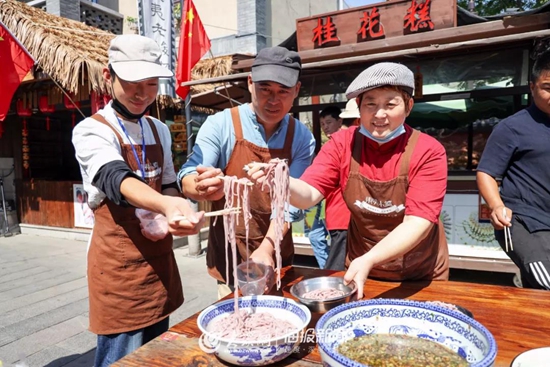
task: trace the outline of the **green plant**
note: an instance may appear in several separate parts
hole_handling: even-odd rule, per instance
[[[130,26],[138,25],[137,24],[137,18],[131,16],[127,16],[126,19],[127,24]]]

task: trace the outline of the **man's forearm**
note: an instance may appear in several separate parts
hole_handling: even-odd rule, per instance
[[[262,243],[260,247],[264,247],[265,249],[270,251],[273,255],[275,252],[274,243],[275,245],[275,229],[276,227],[275,220],[271,220],[270,225]],[[284,237],[286,235],[290,228],[290,224],[286,221],[284,224],[282,236]]]
[[[477,182],[479,190],[483,198],[492,211],[500,206],[505,206],[500,196],[498,185],[497,181],[491,176],[486,173],[478,171],[477,174]]]
[[[127,177],[121,182],[120,189],[121,193],[128,203],[137,208],[145,209],[157,213],[164,214],[165,207],[164,203],[167,198],[143,182],[132,177]]]
[[[168,188],[163,190],[162,189],[162,194],[167,196],[180,197],[183,195],[176,189],[174,188]]]

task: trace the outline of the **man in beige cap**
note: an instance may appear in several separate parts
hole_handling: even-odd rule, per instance
[[[172,77],[172,72],[160,64],[161,49],[152,39],[136,35],[123,35],[113,39],[108,50],[109,64],[104,70],[104,76],[113,100],[96,114],[79,123],[73,131],[73,142],[85,189],[89,197],[88,204],[94,211],[95,223],[89,244],[87,273],[90,305],[90,330],[98,335],[98,341],[94,367],[108,366],[167,330],[169,325],[168,316],[183,303],[182,286],[172,248],[173,235],[197,234],[204,220],[202,213],[195,213],[179,193],[171,155],[171,139],[168,127],[158,120],[144,115],[156,98],[160,78]],[[140,208],[152,219],[148,224],[160,224],[160,230],[153,234],[145,221],[138,220],[136,208]],[[174,218],[184,215],[188,220],[181,221]]]

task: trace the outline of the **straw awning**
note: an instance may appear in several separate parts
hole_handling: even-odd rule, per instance
[[[115,35],[83,23],[54,15],[14,0],[0,0],[0,19],[30,53],[37,62],[36,66],[69,92],[77,93],[83,86],[100,94],[111,94],[103,77],[103,70],[108,62],[108,49],[110,42]],[[199,61],[192,71],[192,80],[197,80],[228,75],[232,73],[232,55],[214,58],[207,58]],[[181,108],[182,101],[178,98],[172,98],[168,96],[160,96],[157,100],[162,107],[172,107]],[[211,83],[191,87],[191,94],[203,94],[208,91],[213,91],[220,83]]]
[[[110,41],[115,35],[80,22],[57,16],[14,0],[0,0],[0,19],[37,61],[37,66],[68,91],[75,93],[87,82],[88,88],[102,94],[107,94],[107,89],[102,72],[108,60],[107,51]]]

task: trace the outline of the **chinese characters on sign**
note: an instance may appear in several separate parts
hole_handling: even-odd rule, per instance
[[[144,36],[154,39],[160,47],[163,53],[161,61],[164,66],[172,70],[171,44],[172,34],[172,16],[171,1],[167,0],[142,0],[142,4],[143,10],[142,14],[143,18],[143,27],[142,32]]]
[[[384,37],[384,30],[383,26],[380,22],[380,14],[375,6],[371,11],[364,11],[363,16],[360,20],[361,20],[361,27],[357,33],[358,35],[358,41],[363,41],[367,40],[380,38]]]
[[[315,18],[309,18],[299,19],[297,25],[298,33],[307,31],[304,25],[308,24],[310,35],[308,41],[299,36],[299,49],[306,49],[328,47],[344,44],[355,43],[433,30],[453,26],[453,18],[445,15],[454,10],[452,0],[438,0],[434,3],[433,0],[394,0],[383,4],[378,4],[374,6],[367,6],[352,10],[347,10]],[[435,22],[431,19],[434,5],[435,4]]]
[[[313,31],[314,36],[312,40],[316,47],[321,47],[326,44],[335,45],[339,44],[339,39],[337,36],[337,32],[335,24],[333,22],[330,16],[324,19],[319,17],[317,26]]]
[[[171,70],[174,70],[173,63],[172,52],[173,48],[172,41],[173,36],[172,23],[172,1],[168,0],[138,0],[141,14],[140,25],[140,31],[142,35],[151,38],[157,42],[162,52],[161,61],[162,65]],[[173,90],[164,90],[167,89],[173,89],[172,83],[168,83],[161,81],[161,89],[160,94],[174,95]]]
[[[407,12],[406,16],[404,18],[404,30],[408,33],[412,33],[421,31],[432,30],[434,29],[434,25],[430,17],[430,0],[426,0],[423,2],[418,2],[415,0],[413,0],[411,5]]]

